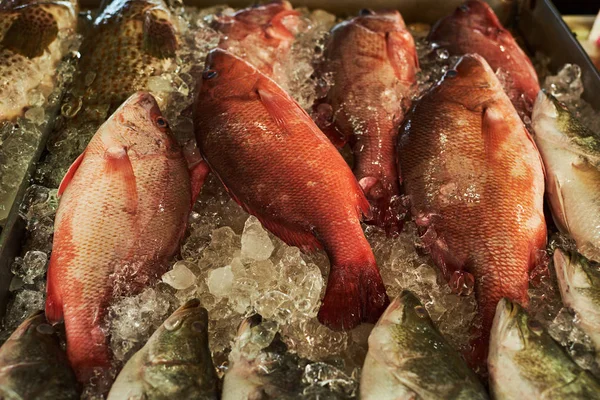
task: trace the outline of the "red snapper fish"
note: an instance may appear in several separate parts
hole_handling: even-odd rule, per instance
[[[213,27],[223,35],[218,47],[228,51],[250,63],[259,70],[273,79],[280,84],[284,84],[288,80],[281,66],[288,54],[295,38],[295,34],[300,22],[300,13],[294,10],[291,4],[286,0],[248,7],[237,12],[231,16],[225,15],[217,15]]]
[[[323,102],[317,106],[317,120],[324,122],[319,124],[337,144],[350,141],[355,158],[354,173],[371,204],[373,222],[394,234],[401,229],[398,176],[396,164],[396,142],[399,126],[411,101],[410,97],[418,68],[418,61],[414,41],[398,11],[375,12],[364,9],[360,15],[333,28],[325,49],[325,60],[320,69],[322,73],[330,75],[333,80],[332,86]]]
[[[244,209],[258,218],[264,226],[288,244],[307,250],[323,247],[329,256],[331,267],[327,288],[318,317],[321,322],[333,329],[351,329],[363,321],[376,322],[389,302],[370,246],[364,236],[360,222],[361,213],[368,213],[369,205],[352,172],[340,154],[303,109],[272,80],[245,61],[221,49],[215,49],[208,55],[206,65],[197,93],[194,118],[196,135],[200,150],[211,169],[220,179],[230,194]]]
[[[535,100],[540,89],[536,72],[529,58],[519,46],[509,31],[504,28],[489,5],[480,0],[471,0],[458,7],[453,14],[442,19],[435,24],[430,33],[429,40],[438,43],[448,50],[453,54],[460,55],[470,53],[476,53],[482,56],[501,79],[502,85],[520,116],[530,118]]]
[[[87,381],[99,369],[107,368],[112,360],[103,323],[112,296],[134,294],[165,272],[169,258],[174,255],[184,232],[192,200],[192,187],[185,159],[158,107],[154,98],[146,92],[138,92],[125,101],[99,129],[85,150],[68,171],[59,188],[60,203],[56,215],[54,240],[47,281],[46,315],[51,323],[65,322],[68,357],[80,381]]]
[[[474,287],[482,329],[468,357],[471,365],[484,365],[487,349],[487,344],[496,306],[500,299],[506,298],[527,306],[529,273],[538,263],[546,242],[546,227],[543,211],[544,177],[541,160],[534,143],[494,73],[480,55],[465,55],[416,105],[407,116],[399,135],[399,163],[402,182],[411,203],[411,211],[423,235],[423,242],[430,250],[433,260],[456,292],[469,292]]]

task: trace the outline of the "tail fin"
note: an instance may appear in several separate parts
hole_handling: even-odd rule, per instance
[[[375,323],[390,303],[381,276],[371,253],[369,260],[351,265],[337,265],[334,261],[332,266],[323,303],[318,315],[319,321],[333,330],[349,330],[364,322]]]

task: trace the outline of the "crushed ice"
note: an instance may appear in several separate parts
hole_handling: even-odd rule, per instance
[[[194,296],[209,310],[209,338],[216,368],[223,374],[228,368],[228,356],[238,326],[244,317],[258,312],[278,328],[290,352],[310,360],[302,372],[304,397],[314,398],[334,393],[341,398],[355,398],[359,374],[367,349],[367,339],[373,325],[364,324],[349,332],[334,332],[317,322],[316,315],[325,285],[329,265],[325,253],[303,254],[297,248],[288,246],[264,229],[257,220],[246,213],[229,197],[215,178],[211,177],[206,183],[190,217],[187,235],[181,247],[180,257],[156,285],[135,296],[116,299],[109,312],[111,343],[117,362],[125,362],[177,306]],[[475,297],[454,295],[428,257],[418,251],[419,240],[414,225],[408,223],[399,238],[389,239],[377,227],[365,226],[366,237],[371,244],[390,297],[395,297],[405,288],[417,294],[444,335],[456,348],[465,349],[476,310]],[[28,191],[21,213],[27,222],[28,237],[21,256],[13,262],[12,297],[0,336],[3,341],[28,314],[43,307],[45,291],[44,275],[51,247],[54,215],[57,205],[56,190],[33,184]],[[204,10],[190,9],[178,14],[182,20],[184,44],[177,57],[175,69],[150,79],[148,86],[163,104],[164,111],[183,145],[194,138],[191,118],[181,111],[190,105],[194,83],[192,65],[202,65],[206,52],[218,42],[218,34],[209,27],[212,15],[224,6]],[[549,326],[550,333],[568,348],[582,366],[592,369],[589,340],[574,328],[572,315],[562,307],[554,275],[552,270],[530,289],[532,313]],[[321,11],[303,12],[307,28],[292,49],[290,91],[306,109],[326,82],[316,82],[313,77],[314,49],[318,58],[327,32],[336,20],[333,15]],[[439,79],[456,59],[424,40],[428,25],[411,25],[423,69],[419,74],[419,96]],[[548,76],[546,85],[569,101],[584,115],[586,109],[578,99],[580,94],[580,76],[574,66],[567,66],[557,76]],[[40,116],[38,111],[32,111],[33,124]]]

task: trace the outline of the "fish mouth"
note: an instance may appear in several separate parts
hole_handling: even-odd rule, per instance
[[[545,116],[554,119],[558,117],[558,111],[556,105],[551,96],[544,90],[540,90],[535,101],[532,114],[532,120],[536,120],[543,116]]]
[[[240,324],[237,331],[237,335],[240,336],[249,331],[254,327],[259,325],[262,321],[263,320],[261,315],[259,314],[255,314],[243,320]]]
[[[497,305],[491,332],[491,340],[495,346],[500,346],[516,350],[520,350],[524,345],[524,336],[518,320],[518,315],[521,310],[519,305],[503,297]]]
[[[196,308],[200,306],[200,304],[201,304],[199,299],[194,298],[189,300],[177,309],[182,311],[184,310],[188,310]]]

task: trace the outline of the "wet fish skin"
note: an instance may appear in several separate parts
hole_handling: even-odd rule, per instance
[[[58,64],[65,54],[59,34],[67,36],[75,32],[77,24],[77,17],[78,7],[75,1],[7,0],[0,3],[0,121],[11,120],[23,114],[25,108],[30,105],[29,92],[38,86],[40,90],[48,96],[54,86],[53,82]]]
[[[303,391],[302,375],[308,361],[300,358],[295,354],[287,353],[287,347],[281,339],[278,333],[274,332],[274,324],[267,322],[263,322],[259,315],[255,315],[244,320],[240,325],[229,358],[230,366],[224,377],[222,395],[222,400],[259,399],[284,399],[289,400],[296,399]]]
[[[217,386],[218,380],[212,360],[208,342],[208,314],[197,299],[189,301],[177,309],[152,335],[142,349],[133,355],[123,368],[112,387],[107,400],[115,400],[135,398],[142,398],[147,400],[170,399],[176,398],[185,399],[218,399]]]
[[[332,265],[326,292],[319,315],[320,322],[334,329],[349,329],[364,321],[375,322],[387,305],[388,299],[371,249],[364,236],[360,222],[361,213],[368,213],[368,204],[352,172],[339,153],[302,108],[273,81],[241,59],[220,49],[215,49],[207,56],[207,68],[199,85],[194,110],[195,131],[198,144],[204,158],[232,196],[250,213],[256,216],[264,226],[289,244],[297,246],[307,251],[322,247],[326,250]]]
[[[263,73],[272,78],[280,84],[285,84],[287,79],[281,65],[285,60],[295,38],[295,34],[300,22],[300,12],[293,10],[292,4],[285,0],[255,5],[238,11],[231,16],[217,14],[212,27],[223,34],[218,46],[247,61]]]
[[[575,241],[579,252],[589,259],[600,261],[600,142],[597,135],[584,126],[558,101],[552,95],[540,92],[535,104],[532,119],[535,140],[545,165],[547,182],[546,189],[554,221],[562,232],[570,235]]]
[[[539,253],[545,249],[546,229],[543,212],[544,177],[540,157],[531,138],[495,75],[484,59],[478,55],[465,55],[415,106],[407,116],[400,132],[398,155],[402,182],[410,201],[412,214],[423,235],[423,244],[430,249],[433,260],[456,292],[469,292],[474,288],[482,328],[467,359],[471,365],[484,366],[488,336],[497,303],[504,296],[527,306],[529,271],[538,263]]]
[[[47,280],[46,316],[52,324],[64,319],[67,339],[67,353],[80,381],[86,381],[96,369],[105,370],[110,365],[111,357],[104,330],[104,318],[112,296],[135,294],[165,272],[169,258],[174,255],[184,232],[192,198],[190,179],[185,159],[153,97],[146,92],[138,92],[130,97],[99,129],[84,152],[69,170],[59,188],[60,203],[56,214],[54,239]]]
[[[537,94],[540,89],[537,75],[531,61],[515,40],[509,31],[504,28],[489,5],[480,0],[469,0],[457,8],[454,13],[440,20],[432,27],[429,37],[430,41],[438,43],[455,55],[461,55],[469,53],[478,53],[486,60],[495,72],[501,71],[501,81],[504,89],[522,118],[531,116],[531,112]]]
[[[558,284],[564,305],[574,311],[577,317],[577,324],[591,339],[597,352],[600,352],[600,271],[597,266],[593,265],[584,257],[574,252],[566,252],[557,248],[553,257],[554,265],[558,279]]]
[[[400,205],[398,176],[396,162],[396,140],[399,126],[411,102],[410,98],[416,79],[418,63],[414,41],[398,11],[385,11],[375,12],[366,10],[357,17],[339,24],[333,28],[325,48],[324,61],[320,67],[321,73],[332,76],[333,83],[325,99],[317,106],[317,110],[325,110],[330,114],[320,126],[328,135],[334,137],[334,143],[350,142],[355,157],[354,172],[370,203],[373,214],[373,222],[393,234],[401,231],[402,223],[399,213]]]
[[[555,342],[539,323],[528,316],[521,306],[503,298],[498,304],[491,333],[490,350],[488,361],[490,376],[490,387],[493,398],[500,400],[525,398],[530,399],[540,398],[547,399],[600,399],[600,384],[589,372],[584,370],[575,363],[561,346]]]
[[[163,0],[113,0],[104,2],[104,6],[94,21],[80,48],[81,58],[78,68],[78,72],[61,106],[63,117],[50,136],[48,146],[51,152],[47,161],[54,169],[61,168],[65,173],[69,166],[83,150],[99,126],[130,96],[140,90],[146,90],[149,77],[156,76],[171,69],[174,63],[174,56],[179,44],[179,27],[170,9]],[[55,188],[59,183],[53,177],[61,174],[47,174],[45,184]]]
[[[74,400],[79,399],[79,388],[74,373],[69,365],[66,355],[60,346],[59,339],[53,328],[47,323],[43,313],[39,312],[26,319],[13,333],[0,349],[0,398],[8,400],[23,400],[27,399],[52,400]]]
[[[488,399],[486,391],[476,375],[466,364],[457,351],[452,348],[437,329],[426,310],[414,294],[406,290],[392,302],[369,336],[369,348],[362,371],[360,388],[361,399],[367,400],[431,399]]]

